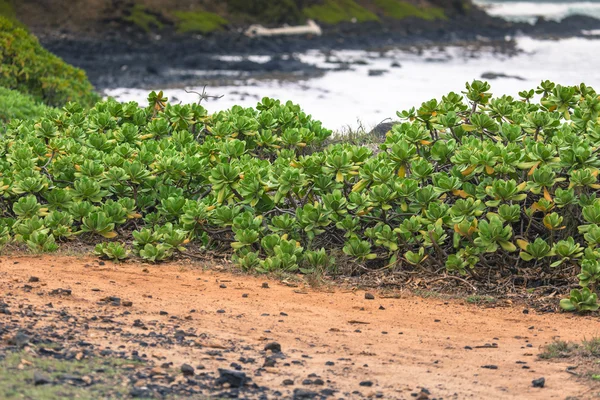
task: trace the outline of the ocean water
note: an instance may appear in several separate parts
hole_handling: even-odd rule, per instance
[[[590,0],[586,1],[574,0],[543,0],[533,1],[511,0],[474,0],[475,3],[485,8],[488,13],[492,15],[504,18],[508,20],[533,23],[539,17],[543,17],[550,20],[555,20],[559,21],[568,16],[579,14],[600,18],[600,0]]]
[[[297,103],[331,129],[342,131],[348,127],[355,128],[361,125],[368,129],[387,119],[396,117],[396,112],[408,109],[432,98],[438,98],[451,91],[459,93],[464,89],[466,82],[481,78],[484,73],[499,73],[510,76],[489,80],[495,95],[507,94],[517,96],[518,91],[534,88],[543,80],[548,79],[564,85],[574,85],[584,82],[600,91],[600,69],[598,69],[600,41],[583,38],[575,38],[557,41],[544,41],[523,37],[516,40],[522,52],[513,57],[461,48],[451,48],[430,50],[421,55],[393,50],[385,54],[350,51],[335,52],[333,56],[343,60],[360,60],[368,65],[353,65],[349,71],[330,71],[320,78],[295,83],[272,80],[242,82],[238,85],[206,88],[207,94],[224,96],[220,99],[206,101],[203,105],[211,112],[227,109],[234,105],[253,106],[264,96]],[[121,101],[135,101],[145,105],[148,89],[120,88],[105,93]],[[328,63],[325,55],[316,51],[295,55],[306,62],[325,68],[334,69],[337,65]],[[197,102],[198,96],[180,89],[166,89],[165,93],[172,101],[186,103]],[[386,70],[381,76],[369,76],[371,70]],[[400,63],[400,68],[391,67],[392,63]]]

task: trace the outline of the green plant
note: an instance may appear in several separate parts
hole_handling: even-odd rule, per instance
[[[122,243],[114,242],[110,242],[106,243],[100,243],[95,246],[94,250],[94,254],[114,261],[119,262],[127,258],[129,254],[126,248]]]
[[[154,15],[147,10],[143,5],[139,4],[134,4],[132,8],[129,11],[129,15],[124,18],[125,20],[130,22],[137,26],[143,30],[148,33],[155,29],[161,30],[165,25]]]
[[[76,101],[85,106],[90,106],[100,98],[95,93],[84,72],[71,66],[42,48],[37,39],[23,28],[0,16],[0,66],[2,70],[0,77],[0,86],[26,94],[50,106],[62,106],[71,101]]]
[[[320,274],[334,270],[333,258],[342,259],[355,271],[383,268],[461,274],[471,285],[494,278],[506,280],[526,272],[548,282],[568,274],[583,287],[561,303],[568,310],[594,310],[600,257],[600,206],[596,186],[600,157],[592,149],[600,148],[600,100],[592,88],[582,85],[567,90],[543,82],[538,88],[544,99],[537,103],[506,96],[493,98],[488,83],[476,81],[467,84],[463,95],[452,93],[397,114],[403,120],[391,129],[377,151],[342,142],[327,142],[332,133],[294,104],[266,98],[250,109],[237,106],[210,115],[201,105],[170,105],[162,93],[150,93],[146,109],[134,103],[100,102],[88,110],[71,103],[31,120],[11,121],[0,141],[0,192],[3,202],[2,243],[30,244],[38,250],[54,239],[56,245],[80,238],[98,245],[116,236],[142,258],[156,263],[186,252],[226,253],[243,270],[265,272],[299,272]],[[109,244],[97,249],[108,257]]]

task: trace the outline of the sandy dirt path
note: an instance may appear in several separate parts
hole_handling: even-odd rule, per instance
[[[538,314],[532,310],[525,314],[523,307],[482,308],[457,300],[426,299],[405,295],[399,298],[383,298],[375,291],[373,300],[365,299],[365,292],[342,290],[315,291],[305,287],[291,287],[278,281],[206,270],[194,265],[103,264],[92,258],[46,257],[4,257],[0,259],[0,299],[14,306],[18,304],[40,310],[52,301],[53,309],[65,310],[86,323],[85,340],[100,348],[137,349],[158,364],[171,361],[177,367],[184,363],[204,366],[205,372],[217,374],[217,368],[229,368],[236,363],[256,384],[271,389],[268,398],[299,398],[307,392],[324,397],[335,390],[333,398],[438,399],[564,399],[570,396],[580,399],[594,398],[600,390],[564,372],[568,364],[537,360],[540,348],[554,339],[579,340],[600,335],[600,322],[597,317],[581,317],[568,314]],[[183,331],[192,342],[185,345],[172,340],[161,340]],[[131,300],[132,306],[112,305],[102,300],[109,296],[119,297],[123,303]],[[281,353],[263,350],[271,341],[281,344]],[[547,381],[544,388],[532,388],[532,380],[542,377]],[[52,290],[71,289],[71,295],[52,295]],[[40,318],[37,327],[53,322]],[[29,282],[31,275],[39,278],[39,282]],[[0,323],[11,317],[0,315]]]

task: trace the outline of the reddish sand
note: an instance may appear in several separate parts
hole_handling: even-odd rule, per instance
[[[112,318],[122,324],[119,334],[102,329],[104,322],[90,320],[86,340],[97,345],[114,348],[120,344],[136,348],[122,332],[138,334],[144,331],[131,326],[134,320],[157,321],[157,329],[192,329],[199,335],[197,348],[172,346],[160,348],[148,348],[144,351],[161,362],[204,364],[208,370],[227,367],[241,356],[257,358],[257,364],[244,366],[254,382],[281,391],[288,397],[312,373],[322,377],[326,386],[340,391],[336,397],[354,398],[356,390],[366,397],[379,392],[387,399],[410,399],[412,394],[426,387],[433,398],[516,399],[564,399],[569,396],[585,399],[599,395],[600,386],[573,377],[564,371],[568,364],[538,360],[537,356],[542,346],[557,338],[576,341],[600,335],[599,319],[568,314],[537,314],[534,310],[524,315],[522,307],[481,308],[458,300],[425,299],[404,294],[399,298],[381,298],[374,290],[375,300],[366,300],[363,292],[341,290],[315,291],[307,287],[291,287],[279,281],[205,270],[199,265],[164,264],[155,266],[135,263],[99,265],[96,259],[59,256],[39,257],[4,257],[0,259],[0,297],[21,298],[24,304],[40,307],[49,302],[48,292],[56,288],[71,289],[72,295],[51,298],[55,308],[64,308],[82,316],[115,313],[116,307],[97,303],[102,297],[115,296],[134,302],[126,310],[132,313]],[[264,344],[273,341],[280,343],[287,358],[254,377],[254,372],[262,366],[265,355]],[[233,350],[223,354],[227,361],[220,361],[206,354],[207,348]],[[532,387],[532,380],[545,376],[546,386],[542,389]],[[295,386],[282,386],[283,379],[294,379]],[[372,387],[359,386],[362,381],[373,381]],[[40,277],[38,283],[28,283],[30,276]],[[34,287],[29,293],[22,290],[25,283]],[[169,315],[159,315],[159,311],[166,311]],[[492,365],[498,369],[481,368]]]

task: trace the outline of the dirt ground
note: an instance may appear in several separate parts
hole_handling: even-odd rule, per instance
[[[164,387],[163,396],[196,393],[189,398],[306,398],[465,399],[591,399],[600,397],[600,384],[576,378],[565,371],[570,364],[538,360],[540,348],[556,339],[578,341],[600,335],[600,324],[597,317],[584,317],[567,314],[539,314],[522,306],[485,308],[461,300],[425,299],[402,293],[398,298],[384,297],[372,290],[375,299],[367,299],[364,292],[329,287],[316,291],[302,285],[228,273],[199,265],[164,264],[158,266],[130,263],[118,265],[81,257],[0,257],[0,304],[8,312],[0,313],[0,349],[17,352],[19,345],[14,338],[18,331],[28,334],[22,351],[37,355],[45,337],[65,342],[63,355],[82,346],[104,355],[111,352],[143,362],[152,373],[122,379],[132,397],[158,397],[156,388]],[[246,384],[238,385],[227,373],[237,369]],[[532,380],[545,377],[545,388],[533,388]],[[183,375],[180,369],[184,363],[193,370]],[[155,383],[162,378],[168,381],[161,386]],[[191,392],[180,391],[185,384]]]

